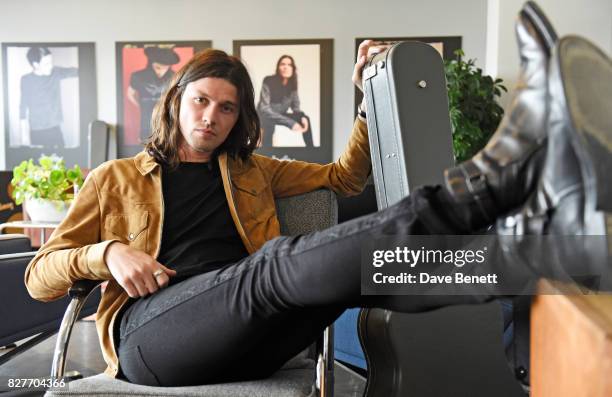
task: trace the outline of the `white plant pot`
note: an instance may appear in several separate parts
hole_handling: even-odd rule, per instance
[[[31,220],[39,222],[61,222],[65,217],[71,202],[42,199],[26,199],[25,206],[26,210]]]

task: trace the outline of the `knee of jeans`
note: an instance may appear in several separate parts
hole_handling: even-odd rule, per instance
[[[280,236],[266,242],[260,250],[264,255],[266,257],[272,257],[282,255],[285,253],[289,252],[292,243],[295,237],[287,236]]]

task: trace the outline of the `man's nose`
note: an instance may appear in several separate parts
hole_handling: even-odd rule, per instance
[[[215,124],[219,111],[219,107],[215,104],[212,103],[204,109],[202,116],[202,120],[208,122],[211,126]]]

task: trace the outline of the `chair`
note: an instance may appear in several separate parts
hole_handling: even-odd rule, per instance
[[[353,370],[360,371],[355,368],[359,368],[365,371],[367,367],[365,358],[357,332],[358,317],[360,308],[352,308],[345,311],[334,323],[334,355],[336,360],[351,366]],[[376,198],[374,186],[370,180],[361,194],[355,196],[338,198],[338,222],[342,223],[349,220],[372,213],[377,211]]]
[[[284,396],[288,397],[315,396],[333,396],[333,359],[332,332],[331,326],[324,333],[314,347],[292,359],[270,378],[256,381],[184,387],[153,387],[132,384],[122,380],[114,379],[102,374],[70,382],[67,389],[49,390],[44,396],[114,396],[121,395],[156,396],[242,396],[255,397]],[[283,235],[297,235],[327,228],[335,224],[337,220],[337,207],[335,195],[327,190],[318,190],[306,194],[277,200],[277,212]],[[64,376],[64,366],[71,330],[82,306],[92,292],[99,285],[96,281],[82,280],[74,284],[69,293],[72,299],[62,322],[54,354],[51,376],[57,380]]]
[[[32,251],[31,241],[26,235],[22,234],[0,234],[0,255],[7,254]]]
[[[34,336],[26,342],[0,357],[0,366],[21,353],[55,334],[57,330],[68,302],[68,297],[49,303],[38,302],[30,297],[23,281],[25,269],[35,254],[27,237],[19,234],[0,235],[0,302],[3,302],[0,306],[0,346],[14,347],[16,342]],[[80,314],[81,317],[94,313],[99,302],[99,296],[88,301]]]
[[[87,167],[90,169],[94,169],[105,161],[117,158],[117,144],[116,131],[103,121],[95,120],[88,125],[88,158]]]

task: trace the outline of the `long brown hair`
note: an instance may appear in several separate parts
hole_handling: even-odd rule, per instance
[[[168,87],[156,105],[152,117],[152,133],[145,144],[145,148],[157,161],[169,165],[172,169],[180,163],[178,148],[181,137],[179,115],[181,98],[187,84],[205,77],[223,78],[236,87],[239,99],[239,114],[237,122],[226,139],[215,151],[215,155],[224,152],[233,157],[248,158],[256,147],[260,137],[260,122],[254,104],[254,89],[249,75],[245,67],[239,59],[220,50],[208,49],[198,53],[175,74]]]

